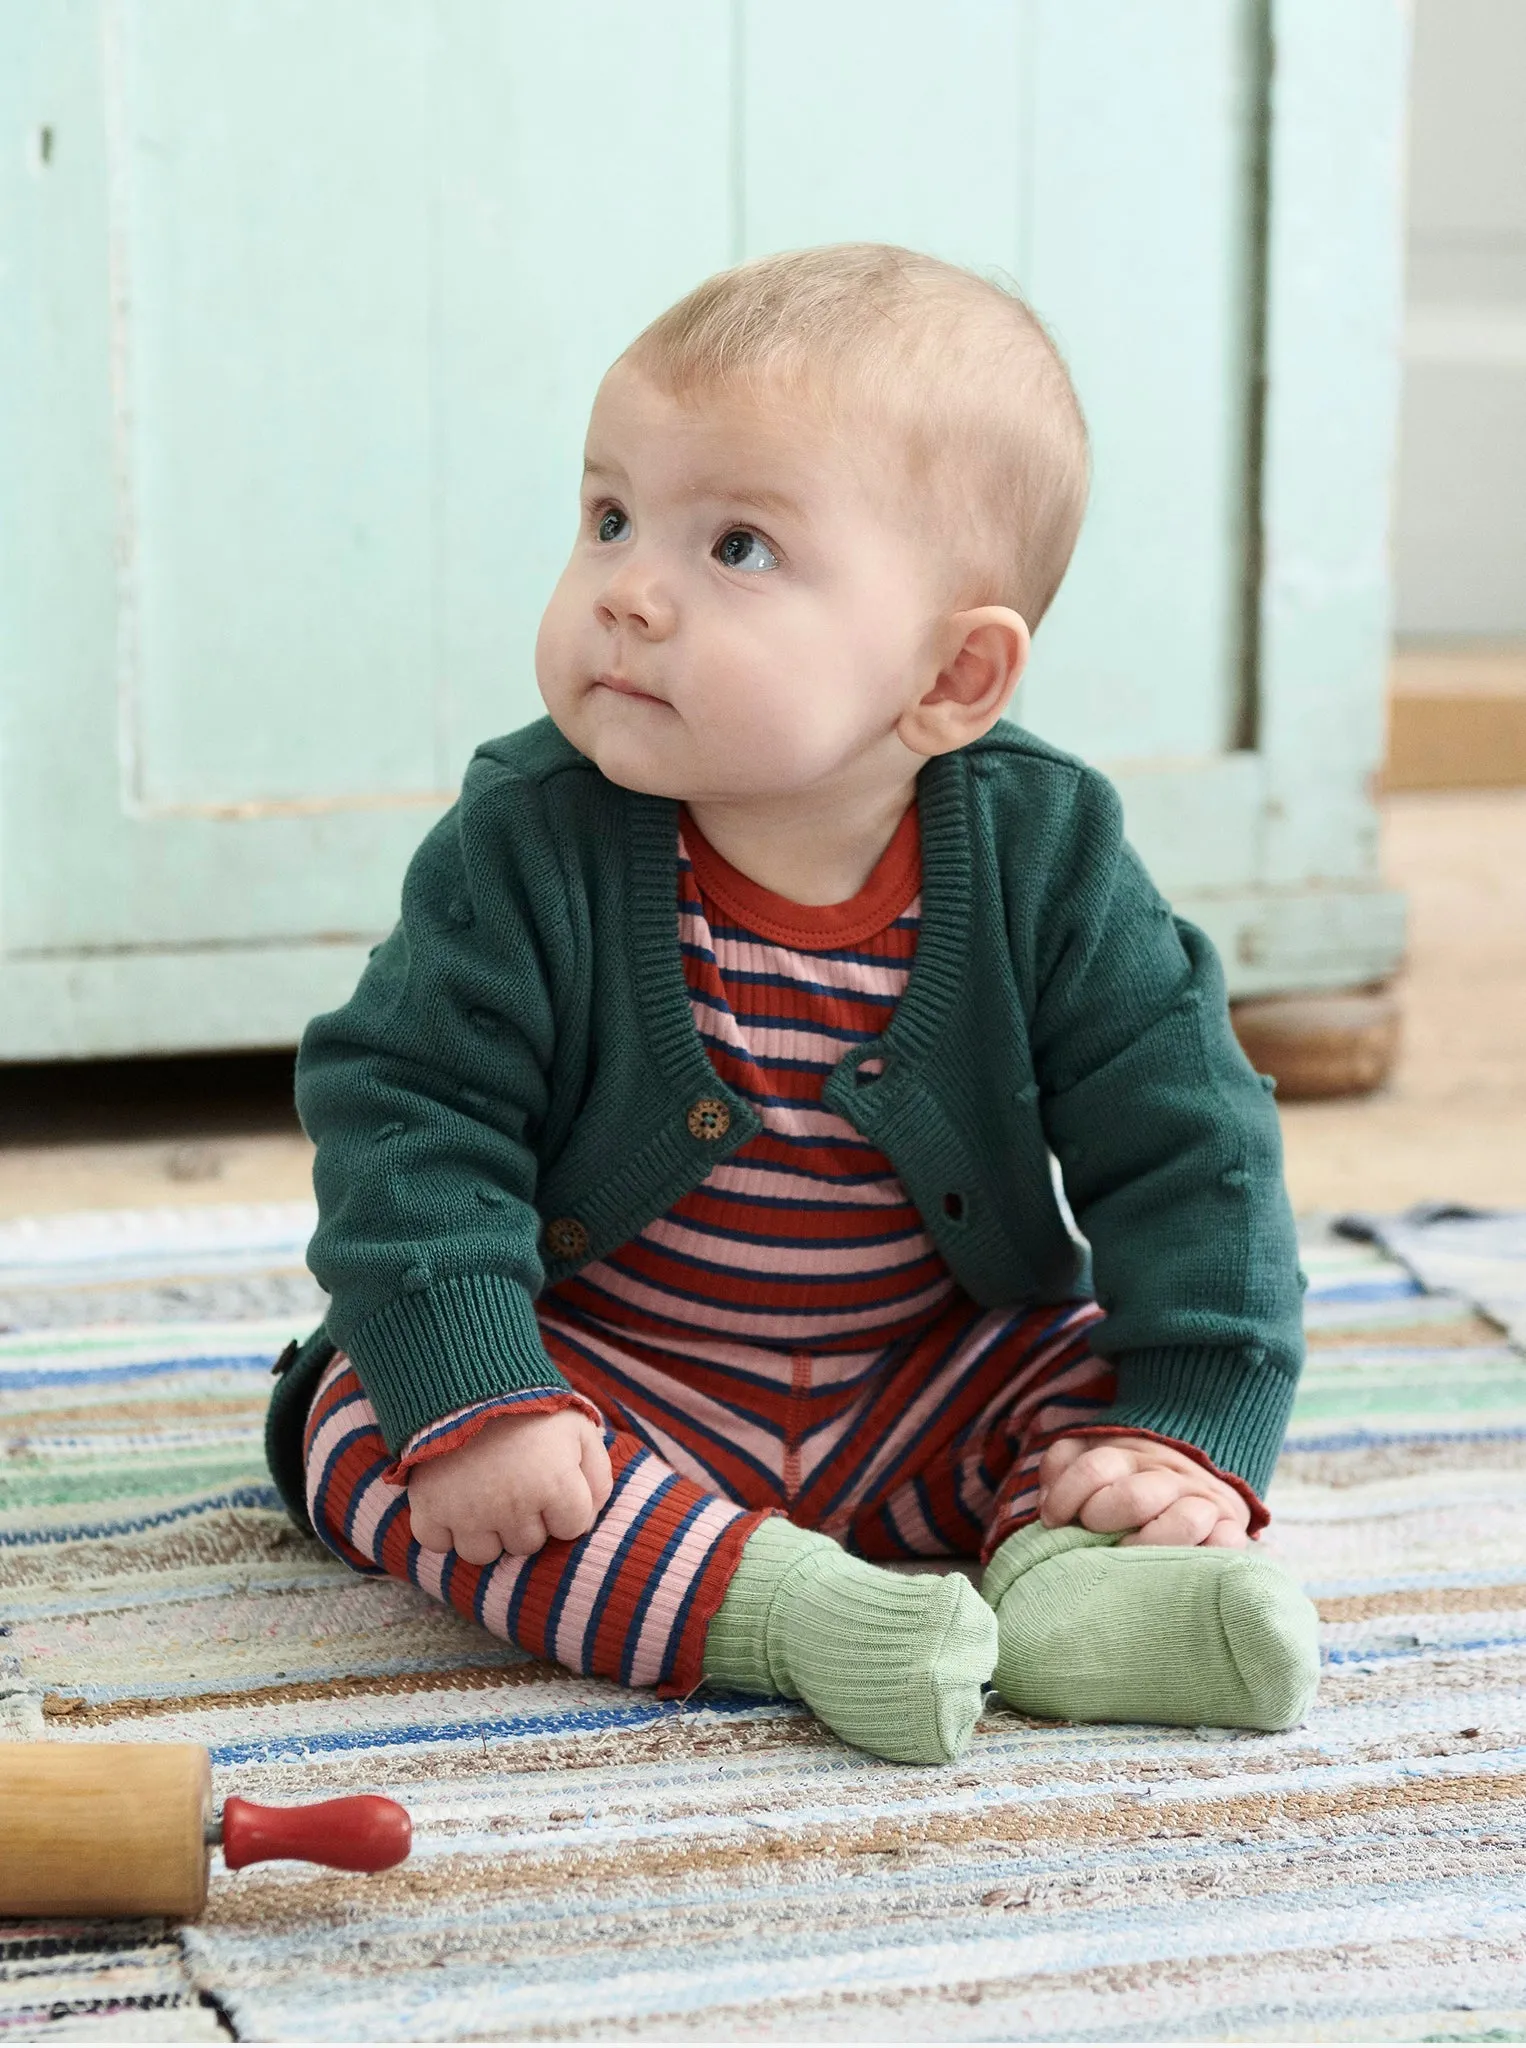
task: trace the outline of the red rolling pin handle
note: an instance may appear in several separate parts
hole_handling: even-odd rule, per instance
[[[407,1810],[397,1803],[375,1795],[360,1795],[292,1808],[265,1807],[233,1796],[226,1799],[221,1816],[221,1843],[226,1867],[235,1870],[260,1861],[285,1859],[304,1860],[343,1870],[375,1872],[390,1868],[407,1858],[411,1844],[411,1821]]]

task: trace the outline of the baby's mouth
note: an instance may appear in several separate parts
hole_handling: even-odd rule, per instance
[[[600,674],[593,679],[595,687],[602,687],[623,696],[641,701],[665,705],[667,700],[643,689],[626,677],[613,674]]]

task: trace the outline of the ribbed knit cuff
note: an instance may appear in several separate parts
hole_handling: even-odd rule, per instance
[[[1017,1579],[1037,1565],[1069,1550],[1085,1547],[1116,1546],[1120,1540],[1119,1533],[1094,1532],[1072,1524],[1051,1530],[1031,1522],[1004,1539],[986,1565],[980,1585],[981,1597],[994,1609],[999,1609],[1006,1593]]]
[[[1264,1494],[1283,1441],[1295,1392],[1295,1381],[1269,1365],[1254,1350],[1181,1348],[1125,1353],[1114,1361],[1119,1391],[1114,1404],[1091,1418],[1095,1428],[1137,1428],[1197,1448],[1226,1473],[1240,1476],[1257,1496]]]
[[[563,1387],[540,1388],[525,1393],[499,1394],[433,1421],[411,1435],[390,1467],[381,1476],[384,1484],[403,1486],[417,1467],[458,1451],[491,1422],[507,1418],[519,1420],[572,1409],[580,1413],[602,1433],[604,1422],[599,1410],[586,1397]]]
[[[774,1694],[781,1692],[781,1675],[774,1670],[769,1655],[769,1624],[775,1598],[784,1582],[804,1558],[834,1546],[830,1539],[798,1527],[777,1514],[761,1522],[749,1533],[734,1572],[706,1634],[703,1657],[703,1675],[717,1685],[751,1693]],[[790,1690],[784,1696],[799,1696]]]
[[[545,1352],[532,1299],[523,1287],[497,1274],[456,1276],[400,1296],[347,1335],[343,1347],[354,1362],[377,1415],[380,1431],[394,1458],[414,1434],[435,1418],[502,1394],[567,1387],[567,1381]]]

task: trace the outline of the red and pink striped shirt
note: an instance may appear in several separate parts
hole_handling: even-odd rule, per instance
[[[764,1128],[710,1170],[705,1181],[623,1246],[545,1291],[536,1306],[552,1354],[559,1338],[610,1357],[669,1348],[690,1367],[702,1359],[745,1382],[750,1351],[760,1378],[801,1377],[799,1362],[811,1358],[810,1385],[861,1377],[870,1353],[926,1328],[954,1293],[954,1281],[888,1159],[820,1101],[824,1082],[846,1051],[885,1029],[911,972],[920,917],[920,840],[916,805],[911,804],[864,887],[849,901],[821,907],[799,905],[760,886],[723,859],[682,812],[678,854],[678,937],[695,1025],[719,1077],[752,1104]],[[589,1404],[567,1389],[549,1388],[479,1403],[436,1421],[410,1439],[388,1477],[399,1482],[414,1463],[457,1447],[493,1416]]]

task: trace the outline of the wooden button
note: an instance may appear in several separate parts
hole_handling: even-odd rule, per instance
[[[559,1217],[546,1224],[546,1243],[554,1257],[560,1260],[573,1260],[585,1257],[590,1249],[590,1239],[586,1227],[575,1217]]]
[[[721,1100],[706,1097],[698,1099],[687,1113],[687,1127],[693,1137],[709,1141],[719,1140],[728,1133],[731,1119],[729,1109]]]

